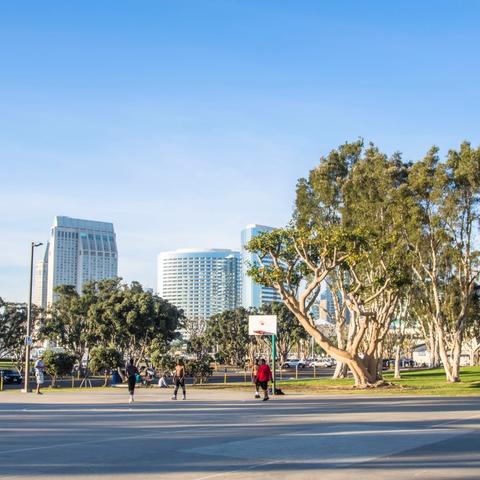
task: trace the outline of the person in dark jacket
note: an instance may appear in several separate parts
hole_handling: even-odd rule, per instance
[[[126,367],[126,373],[128,384],[129,396],[130,394],[129,402],[130,404],[134,402],[134,395],[136,380],[137,375],[139,374],[138,368],[134,365],[134,361],[132,357]]]
[[[265,359],[261,359],[257,374],[257,381],[264,393],[263,401],[269,400],[268,391],[268,382],[273,380],[272,373],[270,367],[266,363]]]

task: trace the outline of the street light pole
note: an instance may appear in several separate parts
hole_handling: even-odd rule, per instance
[[[33,267],[34,251],[35,247],[41,246],[43,243],[38,243],[32,242],[31,245],[30,270],[29,289],[29,293],[27,311],[27,321],[25,341],[25,359],[24,382],[24,389],[22,390],[25,394],[31,392],[29,379],[30,361],[31,333],[31,317],[32,301],[33,279]]]

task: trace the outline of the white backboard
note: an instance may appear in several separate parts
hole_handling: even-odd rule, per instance
[[[249,315],[249,335],[277,335],[277,315]]]

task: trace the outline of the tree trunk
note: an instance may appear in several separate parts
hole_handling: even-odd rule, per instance
[[[348,362],[348,367],[352,373],[355,381],[355,386],[358,388],[365,388],[374,383],[375,381],[370,375],[368,371],[360,358],[357,357]]]
[[[395,356],[395,364],[394,379],[399,379],[401,378],[400,367],[400,358],[401,348],[399,343],[396,347]]]
[[[363,359],[363,363],[369,375],[370,381],[371,383],[375,383],[382,379],[382,368],[379,366],[383,363],[381,358],[379,358],[374,355],[365,355]]]
[[[437,335],[438,340],[439,352],[440,357],[443,364],[444,371],[446,376],[447,382],[456,382],[460,380],[455,378],[453,370],[447,350],[445,343],[445,340],[442,334],[443,332],[439,331]]]
[[[460,382],[460,365],[462,346],[462,337],[459,333],[455,336],[452,354],[451,365],[451,382]]]
[[[334,373],[333,372],[332,379],[348,378],[347,377],[348,369],[348,365],[345,363],[341,362],[337,362]]]

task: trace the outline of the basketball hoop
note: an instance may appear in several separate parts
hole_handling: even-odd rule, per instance
[[[264,331],[262,330],[255,330],[252,332],[256,335],[274,335],[273,333]]]
[[[274,315],[250,315],[249,318],[249,335],[276,335],[277,331],[277,317]]]

